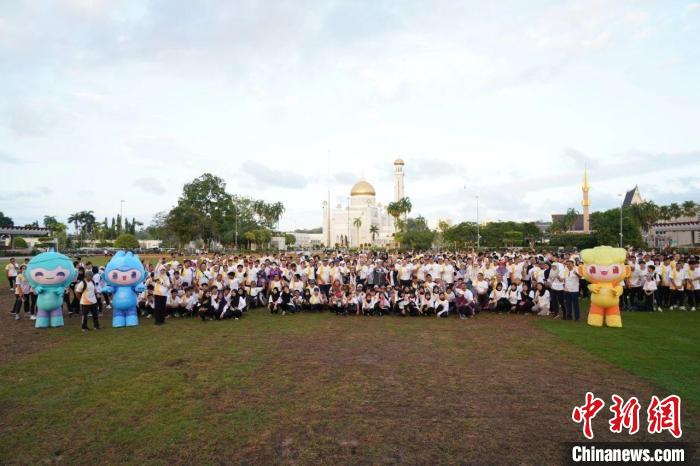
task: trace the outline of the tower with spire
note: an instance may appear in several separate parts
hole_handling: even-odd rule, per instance
[[[589,199],[589,191],[590,187],[589,184],[587,171],[587,167],[588,166],[584,167],[584,171],[582,187],[582,192],[583,196],[582,200],[583,214],[583,233],[590,234],[589,211],[590,202]]]

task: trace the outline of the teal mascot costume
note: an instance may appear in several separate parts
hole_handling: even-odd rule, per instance
[[[39,254],[31,259],[25,271],[25,276],[37,295],[37,311],[36,328],[60,327],[64,326],[62,307],[65,288],[75,279],[77,273],[70,259],[66,255],[51,251]]]

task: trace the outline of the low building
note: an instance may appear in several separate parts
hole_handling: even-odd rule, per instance
[[[669,247],[700,247],[700,211],[696,216],[690,217],[680,217],[672,219],[669,221],[661,221],[656,223],[651,226],[646,236],[647,245],[659,249]]]
[[[50,236],[50,230],[41,228],[35,228],[31,227],[27,228],[23,227],[5,227],[0,229],[0,243],[6,248],[11,248],[13,239],[18,237],[24,239],[29,248],[34,248],[36,244],[40,242],[40,238]]]
[[[314,249],[319,248],[323,246],[324,238],[324,233],[307,233],[287,232],[286,234],[294,235],[295,239],[295,246],[302,249]]]

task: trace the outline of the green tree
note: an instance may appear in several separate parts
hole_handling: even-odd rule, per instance
[[[136,237],[132,234],[124,233],[117,237],[114,243],[114,248],[125,249],[129,249],[134,250],[139,248],[139,243]]]
[[[693,201],[686,201],[682,203],[681,207],[683,214],[683,216],[690,217],[694,217],[697,215],[698,211],[698,204],[697,204]]]
[[[25,239],[21,237],[14,237],[13,240],[13,247],[16,248],[21,249],[25,249],[29,247]]]
[[[430,230],[424,217],[419,216],[414,219],[409,218],[406,222],[405,227],[402,231],[397,232],[395,237],[400,246],[404,248],[422,250],[429,249],[432,245],[436,233]]]
[[[5,228],[9,228],[14,226],[14,224],[13,220],[9,217],[5,216],[3,212],[0,212],[0,227]]]
[[[211,226],[208,218],[203,215],[200,211],[191,206],[185,205],[178,205],[171,210],[168,214],[166,222],[166,226],[176,237],[181,246],[186,244],[190,241],[197,238],[199,233],[205,229],[211,230]]]
[[[371,235],[372,241],[372,243],[374,243],[376,236],[379,232],[379,229],[377,225],[371,225],[369,231]]]
[[[671,203],[668,207],[669,215],[671,219],[674,219],[682,216],[683,214],[683,210],[679,204],[675,203]]]
[[[591,228],[595,230],[598,244],[602,245],[615,246],[619,244],[620,216],[620,208],[596,212],[591,213]],[[623,210],[623,244],[638,247],[643,246],[643,241],[641,233],[641,228],[636,218],[631,209],[627,208]]]
[[[287,246],[291,246],[296,244],[296,236],[292,234],[288,233],[286,234],[285,235],[285,243]]]
[[[466,246],[467,243],[474,244],[476,243],[477,233],[476,223],[472,222],[463,222],[446,229],[443,234],[443,240],[447,245],[451,244],[457,246]]]
[[[651,201],[647,201],[630,206],[630,210],[636,219],[642,230],[647,231],[655,223],[659,220],[660,215],[660,211],[659,207]]]
[[[362,225],[362,219],[359,217],[357,217],[353,219],[353,226],[356,228],[358,241],[359,243],[359,236],[360,238],[359,231]]]
[[[395,227],[398,231],[398,220],[402,213],[401,207],[398,202],[390,202],[387,206],[387,213],[394,218],[394,221]]]

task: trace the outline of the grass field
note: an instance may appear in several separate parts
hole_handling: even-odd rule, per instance
[[[81,334],[77,319],[66,319],[66,328],[37,332],[30,321],[13,322],[5,310],[0,317],[0,463],[60,462],[65,464],[168,463],[327,464],[427,463],[558,464],[563,460],[563,442],[582,440],[580,427],[570,421],[571,410],[589,390],[607,401],[612,393],[638,397],[645,408],[650,395],[682,395],[684,440],[698,444],[700,437],[700,369],[700,313],[624,314],[624,329],[592,329],[584,324],[521,316],[484,315],[469,321],[450,319],[336,317],[325,313],[282,317],[255,310],[239,321],[215,322],[170,319],[162,328],[145,319],[139,328],[111,329],[107,314],[101,331]],[[631,440],[607,431],[607,412],[594,420],[596,440]],[[638,433],[632,440],[671,440],[671,436]],[[0,293],[0,305],[7,310],[12,298],[5,288]]]

